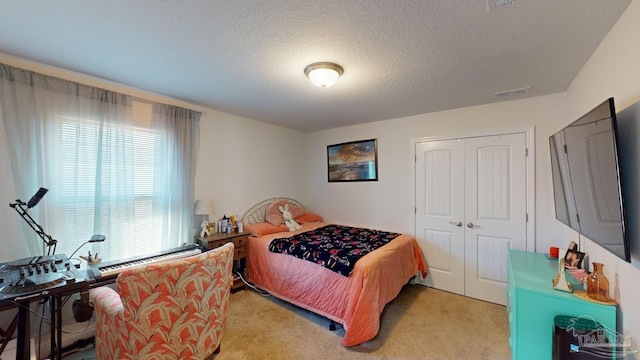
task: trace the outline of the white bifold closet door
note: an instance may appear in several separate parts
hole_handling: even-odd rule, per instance
[[[507,254],[509,249],[526,250],[527,223],[526,216],[526,133],[511,134],[418,142],[415,149],[416,236],[425,257],[429,274],[422,284],[443,290],[499,304],[506,304]]]

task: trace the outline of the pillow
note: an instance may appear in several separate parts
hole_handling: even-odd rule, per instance
[[[301,224],[304,223],[318,222],[322,222],[323,218],[319,215],[315,213],[311,212],[306,212],[301,215],[295,218],[296,221]]]
[[[265,220],[273,226],[277,226],[283,223],[283,219],[282,214],[279,209],[280,206],[284,206],[285,204],[289,204],[289,209],[294,219],[304,213],[304,209],[299,206],[290,203],[285,199],[283,200],[279,200],[274,202],[267,207],[265,215]]]
[[[276,226],[269,224],[271,223],[263,222],[262,223],[248,224],[244,224],[244,230],[251,232],[251,236],[259,237],[265,235],[280,232],[287,232],[288,230],[287,226],[283,224]]]

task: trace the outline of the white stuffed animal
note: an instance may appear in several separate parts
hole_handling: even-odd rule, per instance
[[[289,210],[289,204],[285,204],[283,208],[283,206],[279,206],[279,210],[281,211],[283,217],[283,221],[286,226],[288,227],[289,231],[293,231],[301,229],[301,226],[294,220],[290,211]]]
[[[200,237],[206,237],[211,235],[209,229],[209,224],[207,220],[205,218],[201,224],[201,228]]]

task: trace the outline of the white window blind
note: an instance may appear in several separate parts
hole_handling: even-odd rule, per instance
[[[56,145],[59,159],[59,182],[56,189],[56,208],[61,210],[55,220],[55,238],[59,241],[57,252],[69,255],[94,234],[103,234],[108,238],[105,242],[85,245],[75,256],[86,255],[88,250],[106,260],[116,260],[160,250],[167,245],[158,240],[164,213],[160,211],[154,211],[154,204],[165,203],[164,193],[154,191],[154,179],[163,172],[161,159],[157,159],[161,134],[149,127],[150,113],[134,111],[134,116],[146,118],[134,118],[134,125],[126,126],[101,124],[98,120],[58,117],[56,122],[59,129],[59,141]]]

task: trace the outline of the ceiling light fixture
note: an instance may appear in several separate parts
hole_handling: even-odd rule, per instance
[[[305,74],[315,86],[323,88],[329,87],[333,85],[343,73],[344,71],[342,67],[334,63],[328,62],[319,62],[308,65],[304,70]]]

